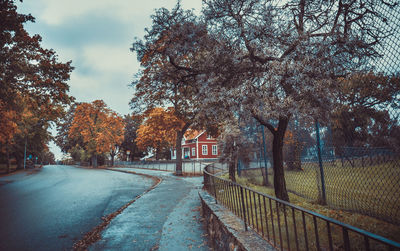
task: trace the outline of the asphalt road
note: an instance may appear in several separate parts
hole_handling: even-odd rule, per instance
[[[12,176],[0,177],[0,250],[69,250],[76,241],[82,238],[84,234],[102,222],[101,217],[113,212],[149,188],[154,183],[151,179],[141,176],[106,170],[82,169],[69,166],[46,166],[39,172],[27,175],[19,174]]]

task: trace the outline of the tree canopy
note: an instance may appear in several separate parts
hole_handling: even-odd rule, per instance
[[[344,79],[340,83],[341,92],[339,104],[332,114],[332,128],[334,144],[340,153],[344,147],[384,147],[398,151],[400,148],[399,142],[395,140],[397,134],[400,126],[399,121],[399,114],[390,114],[388,110],[397,110],[400,106],[399,100],[400,90],[400,78],[397,74],[388,76],[382,73],[375,74],[372,72],[356,73]]]
[[[18,13],[14,0],[1,0],[0,5],[0,113],[1,117],[0,150],[7,155],[8,163],[11,155],[16,159],[18,168],[22,168],[24,146],[27,145],[27,152],[36,156],[47,154],[47,144],[51,138],[47,130],[53,122],[58,122],[63,115],[66,107],[73,101],[73,97],[68,95],[69,87],[67,83],[73,68],[70,61],[65,63],[59,62],[55,50],[42,48],[41,43],[42,38],[38,35],[31,36],[25,29],[24,25],[35,20],[33,16]]]
[[[117,114],[109,109],[102,100],[96,100],[91,103],[81,103],[77,105],[68,135],[69,138],[82,137],[83,147],[92,159],[92,165],[97,168],[97,155],[110,152],[111,151],[115,151],[116,146],[122,143],[124,135],[124,126],[123,119]]]
[[[136,41],[133,46],[144,69],[139,74],[140,78],[135,83],[136,93],[132,103],[137,107],[143,103],[147,109],[153,105],[164,106],[166,102],[182,106],[174,106],[177,117],[186,122],[188,117],[180,116],[182,111],[192,111],[184,105],[196,104],[202,110],[196,114],[196,119],[206,114],[211,118],[220,118],[229,117],[232,112],[242,120],[255,118],[259,123],[265,126],[273,137],[272,141],[275,194],[278,198],[288,200],[283,169],[283,151],[284,139],[289,121],[294,118],[325,119],[329,111],[334,109],[338,102],[341,86],[340,81],[349,74],[372,69],[370,61],[380,57],[377,48],[390,33],[386,28],[388,18],[374,8],[376,0],[358,0],[346,3],[342,1],[315,1],[293,0],[284,2],[267,0],[204,0],[202,18],[195,17],[192,12],[181,10],[179,2],[173,10],[160,9],[152,16],[153,25],[144,38],[145,42]],[[201,97],[201,102],[196,102],[189,97]],[[395,4],[380,2],[391,7],[396,7]],[[186,95],[192,92],[197,95]]]
[[[140,126],[137,131],[137,136],[136,141],[137,145],[141,150],[145,151],[153,148],[156,152],[156,157],[162,152],[167,150],[168,151],[175,146],[176,138],[176,131],[181,130],[184,123],[175,116],[172,108],[168,109],[159,108],[154,108],[147,112],[144,118],[143,122]]]
[[[350,73],[366,68],[369,61],[379,56],[376,47],[388,33],[384,30],[385,16],[374,9],[374,1],[353,1],[345,4],[341,1],[312,1],[296,0],[283,2],[266,0],[244,0],[231,2],[226,0],[205,0],[203,12],[210,31],[217,34],[224,43],[224,50],[229,50],[229,55],[225,52],[222,56],[230,67],[225,75],[218,72],[218,81],[210,84],[218,86],[226,79],[233,88],[241,90],[235,93],[242,100],[241,104],[243,115],[250,114],[266,127],[273,136],[273,160],[275,193],[278,198],[288,200],[283,169],[283,141],[289,120],[295,115],[315,118],[322,117],[335,105],[339,88],[337,79]],[[219,93],[225,96],[225,91]]]
[[[208,39],[206,26],[199,21],[192,11],[187,11],[183,10],[179,3],[170,11],[164,8],[158,9],[152,17],[153,23],[151,28],[147,29],[143,40],[137,40],[133,43],[132,51],[135,51],[143,69],[137,74],[137,79],[132,84],[135,90],[131,103],[131,108],[138,112],[142,112],[150,110],[156,107],[172,107],[174,116],[183,123],[181,128],[177,128],[175,146],[177,153],[177,159],[176,174],[182,175],[182,159],[181,144],[183,136],[187,129],[199,121],[197,118],[202,110],[202,101],[204,97],[200,95],[200,84],[201,80],[197,77],[199,73],[195,69],[201,66],[202,59],[207,54],[207,50],[204,49]]]
[[[124,123],[125,127],[124,132],[124,139],[122,143],[121,144],[121,148],[120,155],[124,160],[128,158],[129,157],[131,161],[135,159],[135,158],[139,158],[143,157],[145,152],[140,150],[137,145],[136,143],[137,135],[137,131],[142,123],[143,119],[143,117],[139,115],[132,114],[130,115],[126,115],[124,118]],[[130,151],[128,155],[127,151]]]

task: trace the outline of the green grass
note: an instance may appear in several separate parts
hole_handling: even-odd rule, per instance
[[[354,208],[362,212],[366,212],[371,215],[391,212],[395,211],[397,217],[400,210],[398,201],[399,197],[398,191],[400,178],[399,167],[397,163],[388,163],[366,167],[346,167],[324,163],[324,170],[326,174],[327,198],[328,203],[335,206],[323,206],[316,203],[318,199],[318,175],[314,166],[306,166],[303,171],[286,171],[285,175],[288,191],[296,191],[296,193],[289,192],[290,202],[301,207],[387,238],[395,241],[400,242],[400,226],[362,214],[350,212]],[[264,236],[277,246],[282,246],[287,250],[289,243],[291,248],[296,247],[295,228],[296,223],[297,242],[300,250],[306,249],[302,212],[277,206],[273,200],[270,206],[268,198],[265,206],[262,198],[248,191],[245,194],[245,208],[254,208],[247,214],[247,222],[262,235],[264,231]],[[246,187],[262,193],[274,196],[274,188],[261,186],[262,180],[261,171],[248,173],[237,178],[237,182]],[[218,198],[227,206],[239,216],[243,218],[241,200],[232,189],[220,186],[217,193]],[[316,234],[313,216],[305,214],[305,225],[309,250],[316,250]],[[326,222],[316,218],[317,230],[321,248],[329,248]],[[330,224],[334,250],[344,250],[342,228]],[[363,237],[353,232],[349,232],[350,241],[352,250],[364,250]],[[381,250],[386,248],[375,241],[370,241],[371,250]],[[286,227],[287,224],[289,235],[289,242],[287,242]],[[349,207],[347,211],[336,209],[341,207]],[[385,200],[379,197],[382,193],[386,193]],[[228,174],[221,176],[227,180]],[[280,225],[278,226],[278,214],[280,219]],[[270,173],[270,183],[272,180],[272,173]],[[257,220],[254,211],[257,210]],[[282,245],[279,237],[282,236]],[[275,231],[275,242],[273,237]]]
[[[324,163],[324,171],[326,195],[327,204],[333,208],[346,210],[361,213],[391,222],[400,224],[400,168],[399,161],[388,161],[388,162],[375,165],[362,167],[360,164],[353,167],[347,164],[342,167],[340,163]],[[322,189],[320,184],[319,167],[315,164],[303,164],[303,171],[285,171],[285,178],[288,191],[313,201],[320,201],[319,193]],[[251,172],[247,171],[243,176],[248,184],[262,184],[262,176],[260,170],[256,170]],[[272,173],[269,173],[269,182],[273,184]]]

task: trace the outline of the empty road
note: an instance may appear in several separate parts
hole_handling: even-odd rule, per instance
[[[30,175],[22,174],[0,177],[0,250],[70,250],[75,242],[82,238],[84,234],[102,222],[101,217],[113,212],[149,188],[153,184],[153,180],[146,177],[106,170],[86,169],[58,165],[56,166],[46,166],[40,171]]]

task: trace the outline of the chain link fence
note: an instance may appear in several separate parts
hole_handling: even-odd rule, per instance
[[[298,159],[294,159],[293,146],[287,144],[284,149],[284,156],[285,178],[288,191],[305,198],[322,203],[334,208],[347,210],[361,213],[392,222],[400,223],[400,168],[399,155],[391,149],[374,147],[342,147],[339,153],[335,147],[329,147],[320,139],[321,157],[321,166],[319,161],[317,147],[318,141],[311,135],[308,142],[300,142],[304,145],[310,144],[302,149]],[[253,163],[259,163],[256,168],[244,168],[239,171],[240,175],[247,178],[253,183],[262,185],[265,173],[264,158],[256,158]],[[273,172],[270,161],[272,157],[268,157],[271,152],[267,151],[268,181],[273,185]],[[327,128],[323,127],[319,129],[328,132]],[[257,157],[262,156],[260,153]]]
[[[343,83],[346,87],[339,105],[334,111],[327,111],[330,115],[328,121],[312,121],[295,116],[291,120],[285,136],[284,156],[285,178],[288,191],[305,198],[322,203],[334,208],[357,212],[395,223],[400,224],[400,37],[400,13],[382,4],[376,6],[378,12],[388,12],[388,24],[386,32],[391,33],[377,48],[382,57],[368,64],[368,70],[348,77]],[[263,128],[255,122],[246,126],[247,137],[253,141],[253,150],[250,164],[238,164],[238,174],[251,182],[259,185],[263,185],[263,178],[267,173],[269,182],[273,185],[272,154],[271,144],[272,138],[267,129],[263,135]],[[266,165],[268,172],[264,173]]]

